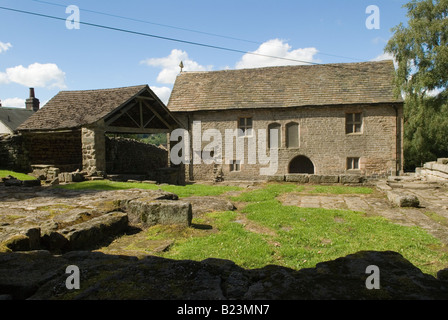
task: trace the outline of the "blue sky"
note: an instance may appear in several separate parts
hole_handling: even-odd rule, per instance
[[[80,21],[170,38],[210,45],[316,63],[333,63],[370,61],[382,55],[386,43],[392,34],[390,29],[402,22],[407,23],[406,12],[402,7],[408,0],[316,0],[312,1],[290,0],[214,0],[177,0],[155,1],[133,0],[122,1],[30,0],[0,0],[0,7],[6,7],[59,17],[66,20],[70,15],[65,9],[70,5],[76,5],[80,11]],[[65,21],[34,16],[0,9],[0,96],[3,106],[23,107],[30,87],[34,87],[42,105],[59,91],[108,88],[148,84],[166,103],[181,61],[185,64],[184,71],[201,71],[256,67],[300,63],[227,51],[93,27],[81,24],[79,29],[67,29]],[[370,4],[379,7],[379,29],[367,29],[366,21],[370,15],[365,10]]]

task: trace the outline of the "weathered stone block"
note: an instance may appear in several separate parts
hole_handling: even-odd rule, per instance
[[[445,173],[448,173],[448,165],[436,163],[435,162],[432,166],[432,169],[435,170]]]
[[[338,183],[339,181],[339,176],[335,175],[310,175],[309,178],[309,182],[314,184],[327,183]]]
[[[232,211],[236,209],[233,203],[227,200],[220,197],[207,196],[203,196],[197,197],[193,196],[193,197],[184,198],[183,200],[191,203],[193,215],[200,214],[208,212],[214,212]]]
[[[136,200],[131,200],[124,205],[124,209],[127,213],[131,223],[141,224],[146,227],[152,226],[158,224],[168,225],[173,224],[188,226],[191,226],[192,216],[192,207],[190,202],[173,200],[151,200],[147,201],[144,199],[138,199]]]
[[[3,245],[13,251],[26,251],[39,249],[40,245],[40,228],[36,227],[31,227],[29,228],[25,228],[17,232],[17,234],[12,236],[2,243]]]
[[[283,175],[269,175],[271,176],[267,176],[267,180],[271,182],[280,182],[285,181],[285,176]]]
[[[62,230],[61,232],[68,240],[68,246],[70,250],[75,250],[86,249],[103,241],[111,237],[114,237],[124,232],[128,227],[128,217],[126,213],[120,212],[113,212],[90,220]]]
[[[285,181],[290,182],[304,183],[308,183],[309,181],[309,175],[305,174],[288,174],[286,175],[285,176]]]
[[[15,235],[11,237],[5,241],[3,243],[4,246],[13,251],[29,251],[30,249],[30,241],[28,237],[22,234],[18,234],[20,235]]]
[[[335,175],[322,175],[320,179],[320,183],[339,183],[339,176]]]
[[[47,230],[49,231],[44,232],[41,237],[41,246],[47,250],[54,252],[59,252],[63,250],[64,248],[68,247],[69,243],[68,239],[62,235],[62,234],[56,231],[51,230]]]
[[[363,177],[359,175],[340,175],[339,178],[339,182],[343,184],[355,184],[362,183],[363,179]]]
[[[414,195],[412,195],[402,194],[395,191],[388,191],[387,194],[388,199],[395,205],[399,207],[418,207],[420,204],[419,199]]]
[[[22,182],[22,186],[27,187],[32,187],[41,186],[41,181],[37,179],[32,179],[34,180],[23,180]]]

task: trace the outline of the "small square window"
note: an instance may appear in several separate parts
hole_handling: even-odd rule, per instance
[[[360,113],[347,113],[346,116],[346,132],[347,134],[354,133],[361,133],[362,131],[362,114]]]
[[[236,172],[241,171],[241,163],[240,165],[241,161],[239,160],[232,160],[230,164],[230,172]]]
[[[242,136],[252,136],[253,124],[252,118],[239,118],[238,125],[238,129],[242,130]]]
[[[360,158],[350,157],[351,158],[347,158],[347,170],[359,170],[359,162]]]

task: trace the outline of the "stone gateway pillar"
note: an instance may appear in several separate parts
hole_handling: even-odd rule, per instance
[[[105,134],[104,130],[96,126],[91,126],[87,127],[83,127],[81,132],[82,146],[83,171],[87,172],[89,176],[104,176],[106,172],[106,153],[105,138]]]

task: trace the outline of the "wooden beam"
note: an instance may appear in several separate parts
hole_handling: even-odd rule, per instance
[[[140,99],[139,103],[140,119],[140,128],[144,128],[143,123],[143,113],[142,102]]]
[[[156,100],[150,97],[140,96],[139,96],[135,98],[139,99],[146,100],[152,101],[154,101]]]
[[[125,112],[126,115],[135,123],[137,127],[140,127],[140,125],[136,120],[132,118],[132,116],[127,113],[129,112]]]
[[[161,129],[141,128],[122,127],[106,126],[105,131],[105,132],[110,133],[118,133],[139,134],[143,134],[162,133],[167,133],[171,130],[167,129]]]
[[[149,119],[150,120],[145,123],[147,124],[144,124],[143,128],[146,128],[149,123],[157,116],[154,115]]]
[[[126,106],[120,110],[118,110],[116,114],[106,122],[104,123],[107,125],[109,125],[122,116],[129,110],[134,107],[137,103],[138,102],[133,102],[135,103],[130,104],[127,106]]]
[[[147,101],[143,101],[144,105],[152,111],[154,115],[156,115],[158,119],[162,121],[167,127],[167,128],[171,128],[171,125],[167,123],[165,119],[159,114],[154,110],[154,108],[147,103],[145,102]]]

